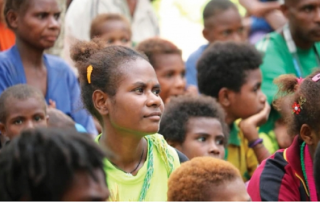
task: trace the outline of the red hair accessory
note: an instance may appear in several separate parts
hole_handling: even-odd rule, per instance
[[[294,115],[295,114],[299,114],[301,110],[300,105],[299,104],[295,102],[292,106],[293,110]]]
[[[302,106],[306,101],[306,98],[303,98],[302,95],[299,99],[298,103],[296,102],[294,102],[293,106],[292,104],[293,113],[297,115],[300,113],[301,109],[303,109]]]

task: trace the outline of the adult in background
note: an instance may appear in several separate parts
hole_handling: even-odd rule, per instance
[[[140,42],[145,39],[155,36],[159,35],[159,31],[158,20],[153,9],[150,1],[148,0],[77,0],[73,0],[68,9],[65,20],[65,34],[64,53],[64,57],[70,65],[74,64],[70,58],[70,46],[78,40],[90,40],[90,28],[91,22],[98,14],[107,13],[117,13],[122,15],[128,19],[131,23],[132,35],[132,39],[133,45]]]
[[[315,68],[320,66],[320,57],[319,53],[320,49],[320,26],[320,15],[319,11],[320,7],[320,0],[285,0],[284,4],[280,6],[284,15],[288,20],[287,25],[279,32],[274,32],[268,35],[261,41],[257,44],[257,48],[264,54],[262,66],[260,66],[263,78],[262,87],[262,91],[266,94],[268,102],[271,103],[273,100],[277,90],[277,86],[273,83],[273,79],[283,74],[293,74],[303,78],[313,72]],[[264,139],[268,138],[275,142],[277,141],[280,148],[287,148],[291,143],[291,141],[287,141],[289,137],[286,133],[286,129],[279,118],[279,116],[274,109],[272,109],[269,118],[268,122],[261,127],[259,131],[265,133]],[[272,153],[278,148],[269,151]]]

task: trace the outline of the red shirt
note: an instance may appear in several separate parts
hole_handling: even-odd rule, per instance
[[[9,29],[8,29],[4,23],[0,22],[0,51],[3,51],[8,49],[12,47],[15,43],[15,34]]]
[[[300,160],[300,146],[303,142],[297,138],[299,137],[297,135],[289,148],[283,150],[279,150],[273,155],[267,159],[262,162],[253,175],[248,186],[247,190],[253,201],[310,201],[309,195],[303,175]]]

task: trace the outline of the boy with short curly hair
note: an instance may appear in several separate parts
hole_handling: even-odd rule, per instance
[[[226,122],[229,126],[230,130],[230,134],[228,146],[226,152],[226,158],[239,169],[244,181],[249,180],[257,167],[258,163],[262,161],[269,156],[269,151],[262,145],[263,140],[259,138],[257,127],[267,120],[270,108],[266,101],[266,97],[262,92],[260,88],[262,80],[259,66],[262,61],[260,53],[254,47],[246,43],[226,42],[217,42],[208,48],[201,57],[198,63],[198,84],[200,93],[216,98],[226,113]],[[236,121],[238,118],[243,120]]]
[[[209,156],[224,159],[225,147],[227,144],[228,130],[224,120],[225,116],[223,110],[216,100],[208,96],[198,96],[184,95],[173,98],[167,106],[161,120],[159,133],[163,135],[168,143],[186,155],[190,159],[200,156]]]
[[[239,171],[230,163],[219,159],[207,157],[197,157],[183,164],[176,170],[172,174],[169,179],[168,186],[168,201],[249,201],[251,200],[246,190],[245,185],[242,180]]]

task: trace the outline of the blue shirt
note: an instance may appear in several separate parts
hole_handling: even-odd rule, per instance
[[[186,62],[186,75],[187,85],[191,85],[198,86],[197,79],[197,68],[196,70],[197,63],[199,59],[204,51],[209,45],[210,44],[205,44],[207,45],[202,45],[202,46],[197,49],[199,50],[197,50],[190,55]]]
[[[98,134],[94,124],[92,117],[88,113],[83,107],[80,97],[80,90],[78,82],[76,77],[69,66],[61,59],[55,56],[49,55],[44,54],[43,58],[45,65],[47,69],[47,91],[45,97],[47,104],[50,99],[56,102],[56,108],[60,110],[66,114],[72,117],[74,121],[84,126],[89,133],[94,134]],[[17,84],[25,84],[27,83],[25,74],[22,62],[17,47],[13,46],[12,48],[6,51],[0,53],[0,95],[7,88]]]

